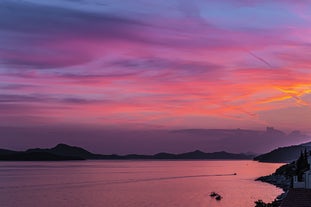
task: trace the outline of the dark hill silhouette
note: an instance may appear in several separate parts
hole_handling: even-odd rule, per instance
[[[29,149],[23,152],[13,151],[12,150],[0,149],[0,160],[17,161],[37,161],[44,160],[48,161],[67,160],[76,160],[97,159],[101,159],[110,158],[111,156],[107,156],[95,154],[91,153],[84,149],[79,147],[71,146],[64,144],[59,144],[54,147],[50,149],[43,149],[39,148]],[[116,156],[112,156],[112,159],[113,158],[117,158]]]
[[[282,147],[274,150],[270,152],[260,155],[254,158],[254,160],[261,162],[286,162],[288,163],[297,160],[300,154],[300,152],[306,150],[304,149],[311,150],[311,142],[307,143],[306,143],[299,145],[295,145],[286,147]]]
[[[50,149],[42,149],[38,148],[32,149],[27,150],[26,152],[45,152],[61,156],[66,156],[79,157],[85,159],[101,159],[102,157],[102,155],[94,154],[82,148],[74,146],[70,146],[65,144],[59,144],[54,147]]]
[[[176,159],[176,155],[174,154],[162,152],[163,153],[158,153],[152,156],[156,159],[171,159],[169,160],[173,159]]]
[[[122,155],[108,155],[94,154],[82,148],[74,146],[70,146],[65,144],[59,144],[54,147],[49,149],[43,149],[39,148],[29,149],[24,152],[19,152],[1,149],[0,150],[0,160],[14,160],[18,161],[27,160],[79,160],[92,159],[121,160],[141,159],[148,160],[152,159],[171,160],[188,160],[221,159],[251,159],[254,157],[250,155],[240,154],[235,154],[222,151],[221,152],[207,153],[198,150],[191,152],[179,154],[164,153],[160,153],[153,155],[140,155],[136,154]]]
[[[224,151],[210,153],[206,153],[199,150],[196,150],[196,151],[180,154],[176,155],[176,159],[230,159],[228,160],[235,159],[250,159],[253,157],[252,155],[238,154],[229,153]]]
[[[194,150],[196,151],[185,153],[184,153],[176,155],[177,158],[182,159],[203,159],[207,157],[208,155],[209,157],[209,153],[205,153],[199,150]]]
[[[100,156],[102,155],[94,154],[84,149],[79,147],[71,146],[64,144],[58,144],[58,145],[51,149],[50,151],[55,154],[71,156],[77,156],[82,157],[86,159],[94,159],[102,157]]]
[[[11,155],[9,154],[17,153],[17,151],[8,150],[4,149],[0,149],[0,155]]]
[[[236,160],[245,159],[252,159],[253,155],[239,154],[230,153],[223,151],[220,152],[206,153],[199,150],[196,150],[196,151],[179,154],[161,153],[156,154],[152,156],[152,159],[161,159],[180,160],[199,160],[218,159],[233,160],[238,159]]]
[[[301,144],[301,146],[310,146],[311,148],[311,142],[309,142]]]
[[[50,153],[46,152],[15,152],[17,153],[4,154],[0,154],[0,160],[3,161],[55,161],[74,160],[84,160],[84,159],[80,157],[68,156],[63,156]]]

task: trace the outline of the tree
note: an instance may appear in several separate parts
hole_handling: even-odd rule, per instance
[[[308,161],[308,153],[306,149],[305,148],[304,153],[302,150],[299,157],[297,161],[296,162],[296,173],[298,177],[298,181],[302,181],[303,180],[303,176],[304,172],[306,172],[310,167]]]

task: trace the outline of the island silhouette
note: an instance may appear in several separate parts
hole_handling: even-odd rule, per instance
[[[109,160],[205,160],[214,159],[237,160],[250,160],[255,156],[242,153],[238,154],[234,153],[229,153],[224,151],[208,153],[197,150],[190,152],[178,154],[167,153],[163,152],[152,155],[148,155],[132,154],[125,155],[109,154],[111,155],[95,154],[90,152],[80,147],[67,145],[68,144],[59,144],[52,148],[37,148],[29,149],[25,151],[16,151],[4,149],[0,149],[0,161],[50,161],[73,160],[92,160],[96,159]]]

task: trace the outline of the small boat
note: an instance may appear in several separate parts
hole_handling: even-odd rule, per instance
[[[221,195],[215,192],[211,192],[210,195],[210,196],[215,198],[215,199],[219,201],[220,200],[223,198]]]
[[[221,200],[222,198],[222,196],[218,195],[214,198],[217,200]]]
[[[237,173],[232,174],[235,175],[237,175]]]

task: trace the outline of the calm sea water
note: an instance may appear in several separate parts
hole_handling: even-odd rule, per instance
[[[72,161],[68,162],[0,162],[0,207],[107,207],[139,207],[143,206],[154,207],[235,207],[253,207],[255,200],[262,199],[267,202],[273,200],[277,195],[281,194],[282,190],[265,183],[254,181],[259,176],[272,173],[280,164],[257,163],[253,161]],[[222,201],[217,201],[209,196],[211,190],[220,193],[223,197]]]

